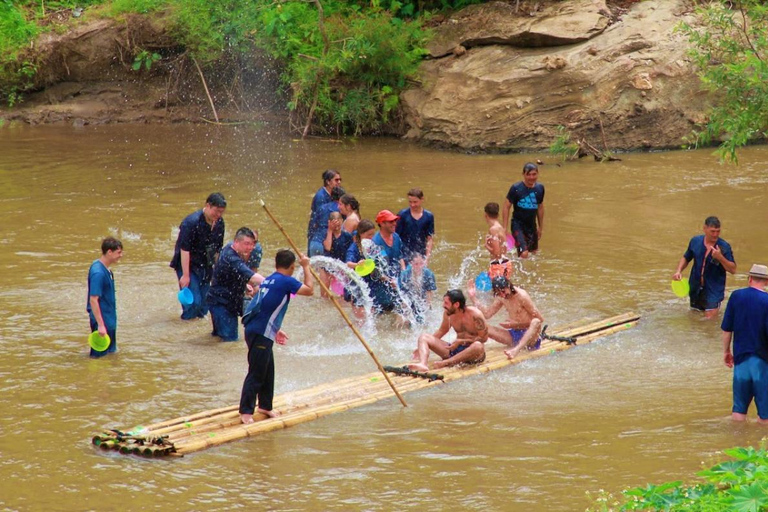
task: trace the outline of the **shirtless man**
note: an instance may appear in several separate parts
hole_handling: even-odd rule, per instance
[[[410,369],[418,371],[428,371],[429,367],[427,363],[431,349],[443,359],[432,364],[432,368],[437,369],[462,363],[475,364],[485,360],[485,353],[484,344],[488,337],[488,327],[480,310],[474,307],[466,307],[466,300],[461,290],[453,289],[445,293],[443,300],[444,315],[441,325],[434,334],[422,334],[418,340],[418,346],[413,355],[413,361],[418,361],[409,365]],[[442,340],[452,327],[456,333],[456,340],[451,343]]]
[[[477,302],[475,286],[473,281],[468,282],[468,294],[472,302],[488,320],[503,307],[507,310],[508,319],[497,326],[489,326],[488,329],[490,338],[505,345],[511,346],[505,352],[508,358],[512,359],[524,348],[531,350],[539,348],[541,340],[539,336],[543,319],[528,293],[520,287],[516,287],[504,277],[497,277],[492,280],[494,299],[490,306],[486,307]]]
[[[484,208],[484,214],[485,220],[489,227],[488,235],[487,235],[486,240],[491,237],[495,237],[501,245],[502,249],[506,249],[506,233],[504,228],[498,219],[500,208],[499,204],[494,202],[488,202]],[[486,241],[486,248],[488,244]]]

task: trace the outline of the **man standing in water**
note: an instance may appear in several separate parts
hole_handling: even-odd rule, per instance
[[[254,290],[265,278],[249,267],[250,256],[256,245],[256,235],[252,230],[246,227],[241,227],[236,233],[233,242],[224,248],[214,269],[212,283],[206,298],[207,303],[210,309],[213,330],[212,335],[220,337],[222,341],[238,341],[238,318],[243,312],[243,297],[248,287],[250,295]]]
[[[90,357],[97,358],[117,351],[116,338],[116,331],[117,321],[114,276],[109,267],[120,260],[123,254],[122,244],[117,238],[107,237],[102,241],[101,250],[102,256],[94,261],[90,267],[88,277],[88,299],[86,308],[89,314],[91,332],[98,331],[100,336],[109,335],[110,343],[105,351],[99,352],[91,348]]]
[[[726,271],[732,274],[736,273],[736,265],[731,247],[726,241],[720,238],[721,225],[718,217],[710,216],[705,220],[703,228],[704,234],[693,237],[690,241],[687,249],[680,261],[673,276],[674,280],[678,281],[682,279],[682,272],[693,259],[693,265],[689,279],[690,290],[689,295],[691,308],[705,313],[705,319],[716,317],[725,294]]]
[[[321,206],[332,201],[331,196],[331,192],[334,187],[340,186],[342,180],[340,174],[334,170],[330,169],[323,172],[322,176],[323,184],[314,195],[311,205],[310,215],[307,232],[308,246],[307,254],[311,256],[313,255],[310,247],[313,237],[318,229],[317,219],[316,216]],[[322,249],[320,248],[318,254],[322,254]],[[324,230],[322,234],[324,237]]]
[[[444,313],[441,325],[434,334],[423,334],[419,337],[417,349],[413,352],[413,361],[418,361],[408,365],[412,370],[421,371],[429,371],[428,362],[430,351],[435,352],[443,360],[433,363],[433,368],[437,369],[462,363],[472,364],[479,363],[485,360],[485,351],[484,344],[488,338],[488,328],[484,317],[481,311],[474,307],[467,307],[465,298],[461,290],[454,289],[449,291],[444,295],[443,302]],[[456,340],[451,343],[442,340],[452,327],[456,333]]]
[[[223,246],[225,226],[222,216],[226,208],[226,200],[221,193],[213,193],[208,196],[204,208],[189,215],[182,221],[170,266],[176,271],[180,289],[189,288],[193,295],[192,304],[182,306],[182,320],[187,320],[204,317],[209,312],[205,300],[213,273],[213,267]]]
[[[509,359],[513,359],[523,349],[534,350],[539,348],[541,341],[540,334],[543,318],[533,302],[530,296],[524,289],[514,286],[507,278],[500,276],[492,279],[492,286],[494,299],[489,307],[485,307],[477,301],[474,281],[470,280],[468,284],[468,294],[473,304],[482,312],[486,319],[490,319],[503,307],[507,312],[507,319],[498,326],[489,326],[489,337],[494,340],[510,347],[505,353]]]
[[[422,204],[424,195],[420,188],[411,188],[407,194],[409,208],[402,209],[398,214],[399,220],[396,226],[396,232],[401,238],[403,245],[403,254],[406,261],[410,261],[414,254],[421,254],[428,261],[432,250],[435,227],[433,214],[428,210],[424,209]]]
[[[732,293],[728,302],[721,327],[724,352],[724,363],[729,368],[734,368],[733,377],[733,398],[732,419],[736,421],[745,421],[749,405],[754,398],[758,414],[758,423],[768,426],[768,294],[765,290],[768,283],[768,266],[754,264],[749,273],[749,287],[737,290]],[[733,341],[733,353],[731,353],[731,341]]]
[[[386,267],[382,270],[396,283],[399,278],[401,271],[405,269],[405,264],[403,256],[403,244],[401,238],[396,232],[396,226],[400,217],[395,215],[390,210],[381,210],[376,217],[376,222],[380,228],[378,233],[373,237],[373,243],[380,247]]]
[[[537,183],[539,172],[537,165],[530,162],[523,166],[523,180],[512,185],[507,194],[503,208],[503,226],[510,226],[512,234],[516,242],[518,256],[526,258],[532,253],[536,253],[538,249],[538,243],[542,236],[544,223],[544,207],[543,203],[545,192],[544,185]],[[510,210],[514,206],[511,224],[509,224]]]
[[[295,270],[296,255],[289,250],[279,250],[276,256],[275,263],[276,271],[262,282],[257,294],[251,302],[242,320],[245,327],[245,337],[248,348],[248,372],[243,385],[239,409],[242,424],[250,424],[254,422],[253,414],[256,410],[270,418],[280,415],[273,410],[274,380],[275,373],[272,349],[275,342],[282,345],[286,343],[288,337],[280,328],[291,299],[291,294],[306,296],[313,295],[314,282],[309,267],[309,257],[300,255],[300,264],[304,271],[304,283],[291,277]],[[255,408],[258,396],[258,409]]]

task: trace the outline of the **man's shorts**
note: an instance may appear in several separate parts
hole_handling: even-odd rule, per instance
[[[733,377],[733,413],[747,414],[750,403],[754,399],[759,417],[764,420],[768,420],[768,362],[756,355],[750,355],[747,359],[735,365]]]
[[[536,224],[527,224],[517,221],[512,221],[512,234],[516,242],[518,256],[525,251],[533,252],[538,250],[538,237]]]
[[[517,346],[524,335],[527,331],[527,329],[509,329],[508,331],[512,338],[513,342],[512,346],[515,347]],[[539,336],[535,343],[527,348],[527,350],[535,350],[539,349],[542,341],[541,337]]]
[[[453,350],[449,350],[449,357],[452,357],[460,353],[469,347],[471,345],[460,345]],[[464,363],[469,364],[475,364],[482,363],[486,358],[485,350],[480,358],[475,360],[468,361],[464,361]]]

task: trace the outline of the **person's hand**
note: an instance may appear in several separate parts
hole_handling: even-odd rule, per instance
[[[537,239],[540,240],[541,240],[543,232],[543,228],[539,227],[537,230]]]
[[[247,283],[246,284],[246,294],[247,296],[252,298],[255,292],[255,290],[253,286]]]
[[[309,266],[310,262],[310,258],[303,254],[300,254],[300,258],[299,262],[302,267],[304,268]]]
[[[105,325],[101,324],[99,325],[98,326],[98,331],[100,336],[103,337],[107,335],[107,330]]]
[[[180,289],[186,288],[189,286],[190,282],[190,276],[188,275],[182,275],[179,279],[179,285]]]
[[[283,331],[279,330],[276,335],[276,343],[280,345],[285,345],[289,338],[287,334]]]
[[[672,277],[674,281],[680,281],[682,278],[682,273],[679,271],[678,271],[674,273]]]
[[[715,244],[712,249],[711,254],[713,258],[721,262],[723,261],[724,257],[718,245],[716,244]]]
[[[724,361],[725,365],[729,368],[733,368],[734,364],[734,359],[733,355],[730,351],[725,353],[724,354]]]
[[[470,298],[474,300],[476,296],[476,287],[474,281],[475,280],[469,280],[467,283],[467,292]]]

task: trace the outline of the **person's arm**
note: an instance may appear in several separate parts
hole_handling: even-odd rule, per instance
[[[300,255],[300,264],[304,271],[304,279],[303,283],[301,287],[296,293],[296,295],[308,296],[312,296],[314,291],[314,281],[311,273],[309,267],[310,262],[309,258],[305,255]]]
[[[333,230],[330,220],[329,223],[325,238],[323,241],[323,246],[325,250],[330,253],[332,248],[333,240]]]
[[[433,235],[432,237],[431,235],[427,237],[426,244],[426,250],[425,259],[428,260],[430,258],[433,246]]]
[[[510,223],[509,225],[510,217],[510,211],[512,204],[508,199],[505,199],[504,205],[502,207],[503,219],[503,223],[502,225],[505,231],[505,234],[510,234]]]
[[[540,240],[542,237],[544,222],[545,207],[543,203],[538,205],[537,215],[538,225],[537,238]]]
[[[255,272],[251,277],[248,282],[251,286],[256,287],[260,286],[262,282],[267,278],[257,272]]]
[[[103,318],[100,307],[99,296],[90,295],[89,300],[90,304],[92,313],[97,323],[99,335],[103,337],[107,334],[107,330]]]
[[[499,298],[495,298],[490,306],[486,307],[477,300],[476,295],[476,287],[473,280],[469,280],[467,284],[467,293],[473,305],[480,310],[486,319],[490,319],[503,307],[503,303]]]
[[[437,330],[433,334],[434,338],[440,339],[448,333],[450,329],[450,323],[447,315],[444,311],[443,318],[441,324]]]
[[[690,261],[684,257],[681,258],[673,275],[673,280],[678,281],[682,279],[682,272],[688,265]]]
[[[733,355],[730,348],[732,339],[732,332],[728,331],[722,331],[722,337],[724,356],[724,361],[725,365],[729,368],[733,368],[734,364],[734,360]]]
[[[190,280],[190,252],[182,249],[180,251],[181,266],[182,270],[182,275],[179,279],[179,284],[180,288],[185,288],[189,286]]]

